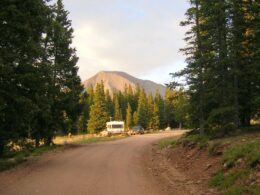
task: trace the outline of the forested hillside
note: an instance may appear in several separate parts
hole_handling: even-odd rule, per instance
[[[81,82],[77,73],[78,69],[76,65],[78,59],[76,55],[75,50],[71,45],[73,36],[73,30],[71,26],[71,22],[68,18],[68,13],[64,8],[61,0],[54,4],[46,3],[49,1],[41,0],[1,0],[0,3],[0,157],[8,145],[26,143],[26,139],[34,140],[37,148],[42,140],[47,146],[51,143],[53,135],[57,132],[70,128],[74,130],[79,110],[79,95],[82,91]]]
[[[142,125],[145,129],[154,130],[163,129],[168,126],[173,127],[189,126],[189,117],[187,112],[188,102],[188,98],[186,94],[183,90],[175,91],[167,89],[164,97],[161,96],[158,89],[153,97],[152,93],[147,94],[143,88],[139,86],[134,90],[131,85],[125,85],[125,89],[122,91],[115,91],[112,95],[108,90],[104,90],[104,83],[102,82],[97,84],[95,88],[91,86],[83,93],[81,94],[80,103],[83,109],[78,121],[78,128],[79,132],[97,133],[105,129],[107,120],[122,120],[126,122],[126,129],[128,129],[135,125]]]
[[[179,72],[172,74],[174,78],[181,77],[185,77],[186,83],[178,83],[174,81],[169,85],[174,88],[182,84],[187,86],[190,105],[190,114],[193,126],[200,129],[200,134],[216,132],[224,135],[239,127],[250,126],[252,120],[259,120],[260,108],[260,63],[259,59],[260,53],[260,14],[259,16],[260,5],[258,1],[244,0],[215,0],[211,1],[205,0],[190,0],[190,7],[186,13],[186,20],[180,24],[188,29],[185,39],[187,46],[181,50],[186,57],[187,67]]]

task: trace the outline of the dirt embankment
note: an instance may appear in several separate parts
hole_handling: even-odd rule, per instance
[[[173,139],[165,140],[162,145],[161,143],[155,144],[149,150],[146,161],[147,171],[153,179],[154,184],[164,186],[164,190],[165,194],[173,194],[177,195],[188,194],[202,194],[206,195],[217,194],[247,194],[257,195],[260,194],[260,166],[259,162],[260,152],[260,132],[256,133],[250,133],[214,140],[209,140],[206,142],[200,142],[204,144],[202,145],[189,138],[182,139],[177,141]]]
[[[164,190],[165,194],[183,195],[187,195],[191,194],[196,195],[209,195],[220,194],[216,191],[208,188],[208,181],[210,177],[218,168],[219,157],[213,158],[209,158],[205,152],[195,149],[189,150],[191,149],[179,147],[173,150],[168,148],[160,149],[157,144],[154,144],[152,148],[150,148],[147,154],[147,161],[146,165],[148,174],[150,174],[153,179],[154,185],[159,185],[164,186]]]

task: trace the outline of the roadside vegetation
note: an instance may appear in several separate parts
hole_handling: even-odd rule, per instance
[[[166,138],[168,139],[163,139],[159,141],[158,146],[159,144],[160,149],[168,148],[172,148],[176,147],[179,143],[179,141],[175,138]]]
[[[27,161],[28,158],[34,156],[42,155],[42,154],[53,150],[61,146],[57,145],[47,146],[42,145],[44,146],[36,147],[38,148],[32,147],[24,148],[20,150],[16,150],[10,149],[5,151],[4,154],[0,160],[0,171],[2,171],[13,167],[23,162]]]
[[[193,157],[189,154],[204,153],[207,157],[208,161],[201,162],[204,166],[201,167],[201,172],[205,172],[205,166],[207,166],[206,170],[211,168],[210,159],[218,158],[218,162],[213,169],[217,170],[213,174],[209,176],[208,187],[217,189],[218,191],[227,195],[238,195],[249,194],[256,195],[260,194],[260,135],[259,126],[247,130],[239,131],[231,135],[220,138],[216,138],[208,136],[200,136],[198,131],[191,131],[179,139],[173,138],[162,139],[158,144],[161,149],[166,149],[173,150],[178,148],[182,150],[184,156],[181,161],[185,163],[187,156],[192,161]],[[194,158],[194,163],[198,157],[198,156]],[[190,151],[194,152],[189,153]]]
[[[123,139],[128,137],[128,135],[124,134],[126,135],[118,135],[106,137],[92,137],[86,138],[76,142],[74,143],[81,144],[86,144],[100,142],[109,141],[113,141]]]

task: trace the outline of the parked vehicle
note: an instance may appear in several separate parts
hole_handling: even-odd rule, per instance
[[[133,127],[128,131],[129,136],[130,135],[143,134],[144,134],[144,128],[142,126],[138,125]]]
[[[124,121],[109,121],[111,122],[107,122],[106,125],[108,134],[119,134],[124,132]]]

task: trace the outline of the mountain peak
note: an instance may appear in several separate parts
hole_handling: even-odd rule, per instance
[[[144,88],[144,89],[147,94],[152,93],[153,95],[155,94],[157,89],[158,89],[161,95],[164,96],[166,88],[166,87],[160,84],[158,84],[152,81],[139,79],[128,74],[128,73],[120,71],[100,71],[92,77],[83,82],[84,87],[87,88],[91,85],[94,86],[102,81],[104,82],[104,86],[105,90],[109,90],[111,94],[114,91],[123,91],[125,87],[125,85],[129,86],[130,85],[135,90],[137,86],[138,85],[139,85]]]

